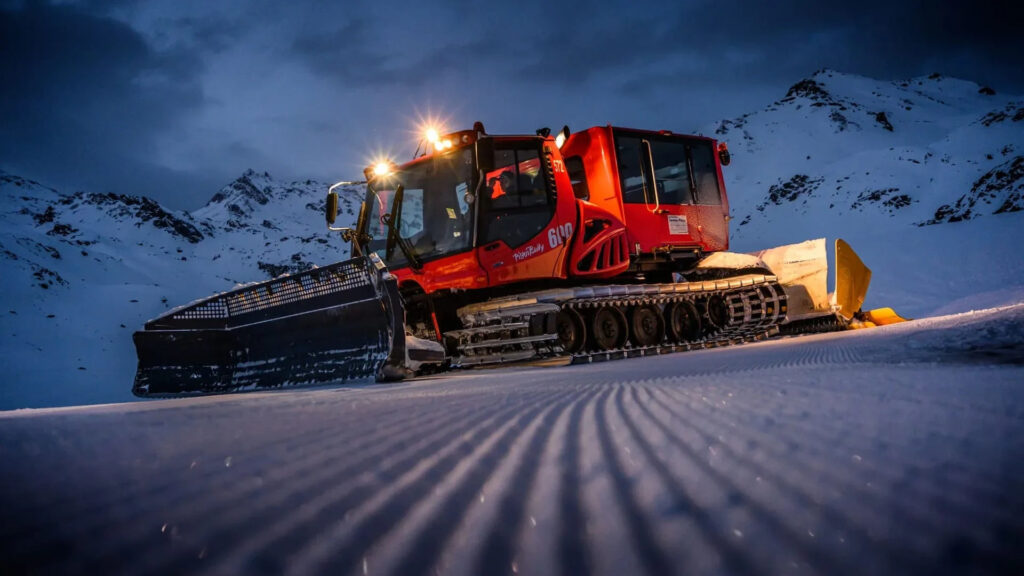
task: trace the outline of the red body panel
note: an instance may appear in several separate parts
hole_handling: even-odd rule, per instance
[[[480,265],[473,250],[431,261],[425,262],[422,269],[418,272],[408,267],[391,270],[398,279],[400,288],[406,288],[411,282],[418,285],[428,294],[444,289],[472,290],[485,288],[489,285],[487,275]]]
[[[627,231],[622,221],[614,215],[600,207],[584,200],[577,199],[578,219],[578,233],[574,236],[569,272],[570,276],[576,278],[599,279],[614,277],[627,271],[630,263]]]
[[[721,205],[663,204],[656,207],[652,205],[624,203],[615,149],[614,128],[610,126],[592,128],[572,134],[562,149],[563,158],[579,156],[582,161],[589,193],[589,201],[615,215],[626,225],[630,252],[646,254],[665,249],[699,248],[705,252],[728,250],[728,202],[719,160],[714,161],[721,198]],[[629,130],[630,134],[647,134],[663,137],[671,133]],[[714,139],[700,138],[711,142],[714,149]],[[694,140],[700,137],[686,136]]]
[[[652,213],[644,205],[626,204],[623,208],[628,229],[631,250],[635,251],[638,243],[640,253],[650,253],[659,248],[687,248],[698,247],[707,253],[728,250],[728,231],[726,219],[720,206],[678,205],[663,205],[659,208],[664,213]]]
[[[551,158],[550,170],[556,196],[555,210],[550,222],[530,240],[513,248],[500,239],[476,247],[468,251],[426,262],[418,272],[408,267],[392,270],[404,288],[416,283],[427,295],[442,290],[477,290],[531,280],[566,279],[594,280],[617,276],[629,270],[631,256],[676,249],[714,252],[728,249],[728,204],[717,152],[714,160],[722,204],[711,205],[673,204],[650,205],[624,202],[615,148],[615,127],[604,126],[591,128],[571,135],[560,151],[550,136],[543,141],[544,152]],[[585,172],[589,197],[585,200],[576,198],[564,159],[579,155]],[[672,137],[671,133],[627,130],[632,136],[647,134],[663,138]],[[716,149],[714,140],[700,137]],[[514,141],[523,137],[495,137]]]

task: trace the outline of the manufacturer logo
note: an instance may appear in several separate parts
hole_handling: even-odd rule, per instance
[[[538,242],[536,243],[522,248],[513,254],[513,257],[516,262],[520,262],[526,259],[534,256],[543,253],[545,249],[543,243]]]

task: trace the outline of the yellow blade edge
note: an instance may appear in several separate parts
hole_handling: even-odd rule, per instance
[[[907,321],[908,319],[900,316],[891,308],[887,307],[869,310],[863,315],[865,320],[879,326],[884,325],[894,324]]]
[[[835,282],[835,302],[839,307],[839,314],[850,321],[859,310],[864,302],[871,278],[871,270],[867,268],[849,244],[841,239],[835,239],[835,265],[836,269]]]

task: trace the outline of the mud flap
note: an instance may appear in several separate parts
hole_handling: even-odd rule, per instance
[[[348,380],[399,377],[393,366],[405,361],[404,312],[396,281],[375,253],[328,266],[249,285],[174,309],[146,324],[144,330],[133,334],[139,363],[132,392],[139,396],[189,395],[331,383]]]

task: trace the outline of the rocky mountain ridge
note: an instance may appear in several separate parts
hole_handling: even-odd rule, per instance
[[[740,223],[733,228],[733,239],[745,250],[750,242],[786,242],[810,231],[804,224],[820,227],[823,220],[837,226],[884,217],[901,224],[922,226],[967,220],[982,216],[1024,210],[1024,179],[1019,172],[1024,159],[1024,100],[976,84],[939,75],[889,82],[823,70],[793,85],[784,97],[761,110],[716,123],[710,131],[729,144],[735,162],[725,170],[733,217]]]

